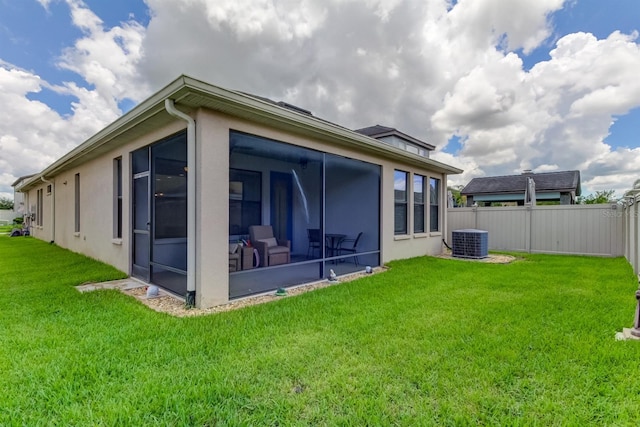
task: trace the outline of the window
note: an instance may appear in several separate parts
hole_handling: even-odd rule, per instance
[[[175,136],[154,144],[151,149],[152,178],[151,183],[154,197],[152,205],[154,237],[156,241],[163,239],[187,239],[187,158],[186,134],[181,133]],[[156,250],[154,255],[159,255]]]
[[[439,195],[440,191],[440,180],[435,178],[430,178],[430,231],[435,232],[440,231],[439,216],[439,203],[440,199]]]
[[[122,238],[122,158],[119,157],[114,160],[113,164],[114,182],[113,207],[114,211],[113,216],[113,238]]]
[[[43,226],[43,197],[44,189],[39,189],[41,190],[37,190],[36,211],[36,226]]]
[[[75,195],[74,199],[75,205],[75,223],[74,230],[76,233],[80,232],[80,175],[78,172],[75,176]]]
[[[415,174],[413,179],[414,207],[414,233],[421,233],[425,232],[425,211],[424,207],[425,203],[425,186],[424,188],[425,180],[425,176]]]
[[[47,195],[51,195],[52,191],[52,185],[50,184],[48,185],[47,185],[46,189],[46,193]]]
[[[245,235],[249,233],[248,228],[251,225],[262,224],[262,191],[261,172],[236,169],[230,169],[229,184],[229,235]]]
[[[408,201],[407,192],[407,181],[408,173],[403,171],[395,170],[394,175],[394,196],[395,204],[394,227],[394,233],[397,235],[407,234],[408,213],[407,206]]]

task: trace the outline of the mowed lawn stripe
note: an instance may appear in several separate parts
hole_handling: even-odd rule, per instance
[[[596,424],[637,425],[640,421],[639,343],[614,341],[615,332],[632,325],[637,280],[625,259],[517,254],[517,262],[501,265],[423,257],[390,263],[387,272],[273,302],[234,311],[192,318],[176,318],[153,311],[118,291],[76,292],[73,285],[124,277],[122,271],[32,238],[12,238],[0,236],[0,425],[265,425],[455,425],[459,424],[512,425],[573,425]]]

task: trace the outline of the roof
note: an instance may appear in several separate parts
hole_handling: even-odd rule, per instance
[[[305,109],[295,105],[282,101],[275,101],[265,97],[253,94],[246,92],[238,91],[241,93],[251,97],[259,99],[272,104],[277,105],[290,110],[305,114],[312,116],[313,115],[311,111]]]
[[[36,174],[28,174],[30,175],[25,175],[18,178],[10,185],[13,187],[14,187],[21,182],[26,179],[30,178]]]
[[[431,151],[435,149],[435,146],[427,143],[404,133],[397,130],[397,129],[380,125],[376,125],[355,130],[357,132],[375,139],[378,139],[389,136],[395,136],[422,147],[426,149]]]
[[[536,188],[536,192],[558,192],[575,191],[576,196],[581,194],[580,175],[580,171],[574,170],[572,171],[564,171],[544,173],[530,173],[518,175],[475,178],[470,181],[461,191],[461,195],[490,194],[501,194],[524,193],[526,186],[528,177],[533,178]]]
[[[402,161],[416,166],[427,167],[439,173],[452,174],[460,174],[462,170],[446,164],[414,154],[319,118],[300,108],[275,102],[241,92],[226,89],[186,76],[182,75],[59,159],[39,173],[28,179],[16,188],[19,191],[27,190],[40,181],[40,177],[49,178],[137,139],[153,130],[177,120],[166,112],[164,105],[165,99],[172,99],[177,108],[189,114],[200,108],[204,108],[265,125],[274,128],[324,141],[334,145],[356,148],[360,151]]]

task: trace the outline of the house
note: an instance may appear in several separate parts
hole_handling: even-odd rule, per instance
[[[520,175],[474,178],[461,191],[461,195],[466,196],[468,206],[481,205],[489,205],[493,203],[501,203],[514,202],[518,205],[524,205],[528,178],[534,179],[535,187],[535,198],[539,201],[553,201],[562,204],[575,204],[577,196],[581,195],[580,171],[575,170],[544,173],[534,173],[530,171],[526,171]]]
[[[34,236],[109,263],[144,282],[156,284],[204,308],[225,303],[231,299],[327,278],[330,269],[341,275],[398,259],[441,252],[447,225],[445,211],[447,176],[461,170],[318,118],[298,107],[222,88],[183,75],[40,172],[16,185],[16,190],[24,194]]]
[[[29,208],[25,209],[23,193],[16,190],[22,183],[33,176],[35,174],[29,174],[31,175],[22,176],[17,179],[11,184],[14,189],[14,206],[13,210],[15,215],[15,217],[19,217],[23,215]]]

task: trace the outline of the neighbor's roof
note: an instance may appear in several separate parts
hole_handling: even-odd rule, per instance
[[[431,151],[435,149],[435,146],[427,143],[404,133],[397,130],[397,129],[380,125],[376,125],[368,127],[355,130],[357,132],[366,135],[375,139],[378,139],[389,136],[395,136],[399,138],[415,144],[424,148]]]
[[[189,114],[201,108],[212,110],[274,128],[328,142],[333,145],[355,148],[363,152],[399,160],[412,165],[429,168],[439,173],[452,174],[462,173],[461,169],[409,152],[311,115],[308,111],[283,103],[278,103],[238,91],[229,90],[203,82],[188,76],[182,75],[46,168],[17,187],[18,191],[26,190],[40,182],[40,177],[50,178],[60,173],[129,143],[160,127],[179,120],[167,114],[164,104],[165,99],[172,99],[177,108]]]
[[[580,171],[574,170],[572,171],[564,171],[545,173],[534,173],[517,175],[490,177],[474,178],[461,190],[461,194],[465,195],[486,194],[502,194],[521,193],[525,191],[528,176],[534,179],[536,188],[536,192],[575,191],[576,196],[581,194],[580,175]]]
[[[14,187],[21,182],[26,179],[30,178],[36,174],[28,174],[30,175],[25,175],[18,178],[13,182],[11,186]]]

